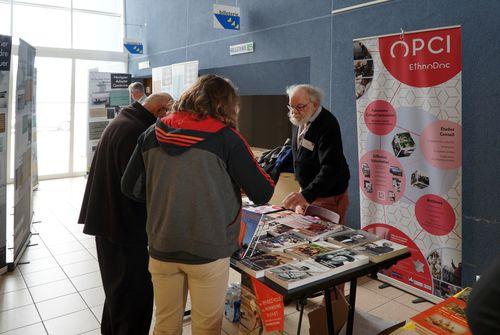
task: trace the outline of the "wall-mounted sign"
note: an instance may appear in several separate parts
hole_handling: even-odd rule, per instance
[[[218,29],[235,30],[240,30],[240,7],[227,6],[215,4],[213,5],[214,19],[214,28]]]
[[[138,62],[138,69],[140,70],[149,68],[150,66],[149,60],[146,61]]]
[[[249,42],[245,43],[236,45],[231,45],[230,48],[230,56],[239,54],[248,53],[254,52],[254,42]]]
[[[144,50],[143,44],[142,41],[138,40],[130,39],[125,38],[123,42],[124,47],[125,47],[130,54],[143,54]]]

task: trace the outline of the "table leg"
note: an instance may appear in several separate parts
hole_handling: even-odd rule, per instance
[[[331,297],[330,288],[328,288],[324,290],[325,303],[326,307],[327,326],[328,332],[329,335],[334,335],[334,328],[333,313],[332,308]]]
[[[350,286],[349,307],[347,324],[347,328],[346,335],[352,335],[353,331],[354,315],[356,298],[357,278],[350,280]]]
[[[300,307],[300,312],[298,326],[297,331],[297,335],[300,335],[301,331],[302,320],[303,316],[304,308],[307,303],[307,299],[299,299],[297,302]]]

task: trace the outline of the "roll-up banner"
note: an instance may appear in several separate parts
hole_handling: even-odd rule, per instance
[[[37,75],[37,69],[35,68],[33,84],[34,85],[33,90],[33,100],[32,104],[33,108],[32,121],[32,145],[31,143],[32,151],[32,188],[34,191],[38,189],[39,182],[38,173],[38,161],[37,138],[37,133],[36,126],[37,128],[36,107],[36,97]]]
[[[11,56],[12,40],[11,36],[0,35],[0,274],[6,271],[7,256],[6,253],[7,245],[6,236],[6,223],[7,219],[6,204],[7,160],[7,149],[8,145],[7,140],[8,139],[7,132],[9,97],[9,88],[10,72]]]
[[[361,226],[366,230],[409,247],[412,257],[402,261],[378,275],[382,280],[432,301],[438,301],[459,291],[461,286],[462,248],[462,171],[461,34],[460,26],[399,33],[393,35],[356,39],[353,44],[358,141]]]
[[[131,82],[131,75],[123,73],[110,73],[91,70],[89,73],[89,100],[88,104],[89,108],[88,120],[87,145],[87,171],[89,171],[94,154],[101,136],[107,126],[115,117],[119,112],[121,107],[130,104],[130,97],[128,87]]]
[[[31,164],[32,160],[32,151],[31,147],[32,137],[32,125],[34,86],[35,73],[34,68],[34,62],[36,53],[36,49],[20,38],[16,92],[15,130],[14,165],[15,169],[14,192],[14,262],[16,264],[29,239],[33,213],[32,210],[32,168]]]

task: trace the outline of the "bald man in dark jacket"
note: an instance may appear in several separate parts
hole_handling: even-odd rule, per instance
[[[147,239],[145,227],[147,215],[145,205],[131,200],[121,193],[121,179],[139,137],[159,116],[163,116],[173,102],[171,96],[165,93],[149,96],[142,106],[138,101],[124,108],[108,126],[103,133],[94,155],[89,173],[84,197],[78,222],[84,225],[83,233],[96,236],[97,255],[105,294],[105,300],[101,324],[101,333],[106,335],[127,334],[134,335],[149,334],[153,303],[153,291],[148,265]]]

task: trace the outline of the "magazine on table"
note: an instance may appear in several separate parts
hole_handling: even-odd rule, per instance
[[[292,256],[300,259],[304,259],[313,258],[319,255],[333,251],[338,249],[338,247],[329,243],[323,242],[316,243],[311,243],[299,245],[294,247],[285,249],[284,252]]]
[[[266,252],[283,252],[284,249],[308,243],[308,241],[302,237],[298,235],[293,232],[289,232],[276,236],[270,236],[263,238],[261,238],[258,242],[257,248]]]
[[[344,248],[352,248],[368,243],[376,241],[380,239],[378,236],[363,230],[347,230],[342,232],[341,232],[330,235],[325,239],[329,242],[338,245]]]
[[[290,256],[283,253],[268,253],[257,251],[253,256],[240,259],[236,264],[240,269],[256,278],[263,277],[265,271],[273,268],[279,266],[298,261]]]
[[[369,257],[361,254],[353,250],[345,249],[340,249],[323,254],[315,257],[315,261],[322,265],[327,267],[332,270],[331,274],[335,274],[343,272],[347,270],[361,266],[369,263]]]
[[[353,248],[353,250],[369,257],[371,261],[376,263],[381,262],[388,259],[405,253],[409,250],[406,246],[388,240],[383,239],[364,244],[360,246]]]
[[[321,222],[312,223],[306,227],[298,228],[296,233],[311,241],[316,241],[322,239],[326,236],[336,233],[344,231],[350,228],[346,228],[345,226],[325,221],[319,221]]]
[[[331,275],[331,269],[320,264],[311,259],[309,259],[294,263],[288,264],[274,268],[265,272],[265,277],[279,285],[287,289],[291,289],[310,283],[323,279]]]

